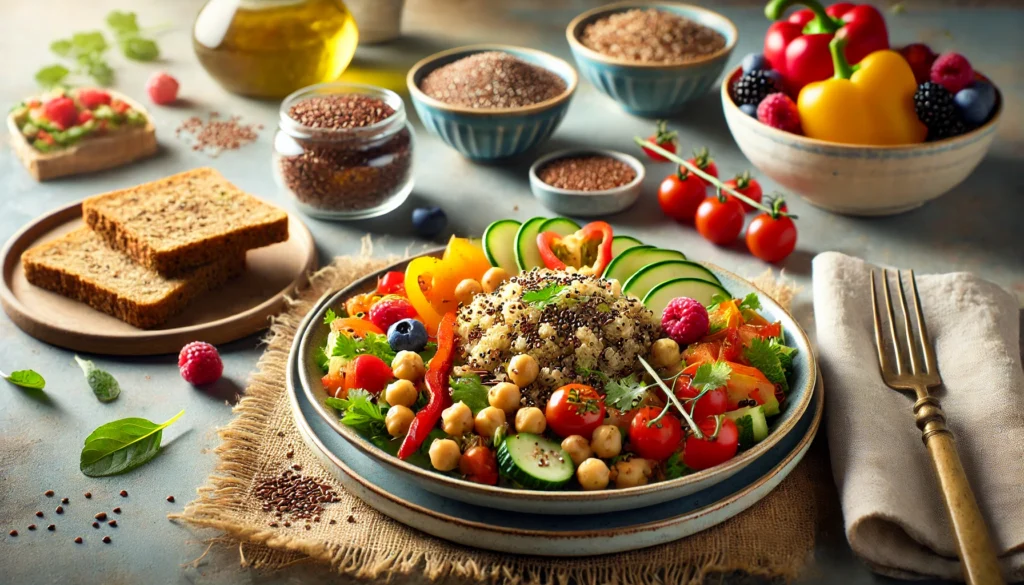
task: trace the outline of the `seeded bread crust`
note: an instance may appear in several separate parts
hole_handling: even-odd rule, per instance
[[[58,239],[27,250],[21,258],[27,280],[32,284],[84,303],[142,329],[157,327],[182,310],[198,296],[241,274],[245,266],[244,252],[194,269],[178,278],[168,278],[135,263],[126,255],[110,248],[101,237],[88,228],[81,228]]]
[[[179,275],[194,267],[242,254],[246,251],[288,240],[288,218],[285,212],[240,190],[212,168],[199,168],[131,188],[92,197],[82,202],[85,222],[111,246],[129,255],[137,262],[166,276]]]

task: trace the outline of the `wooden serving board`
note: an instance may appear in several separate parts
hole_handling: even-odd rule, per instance
[[[13,236],[4,247],[0,259],[3,277],[0,286],[0,303],[11,320],[28,334],[48,343],[73,350],[97,354],[122,355],[148,355],[177,353],[184,344],[197,340],[218,344],[235,340],[269,327],[270,318],[283,308],[286,296],[307,282],[307,276],[318,266],[315,244],[306,226],[293,215],[289,215],[289,240],[271,246],[249,251],[245,272],[239,277],[197,299],[182,312],[157,329],[141,330],[84,304],[32,285],[26,279],[20,259],[24,251],[38,244],[57,238],[84,225],[79,201],[41,217]]]

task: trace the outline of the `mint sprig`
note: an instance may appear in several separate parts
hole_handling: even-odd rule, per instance
[[[82,369],[85,375],[86,379],[96,398],[102,402],[110,402],[118,398],[121,391],[119,384],[115,378],[109,373],[96,367],[92,361],[84,360],[75,354],[74,359]]]

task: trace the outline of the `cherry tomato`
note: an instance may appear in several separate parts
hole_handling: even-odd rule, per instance
[[[792,218],[785,216],[774,218],[768,213],[761,213],[754,218],[747,229],[746,238],[747,247],[753,255],[767,262],[779,262],[788,256],[795,248],[797,237],[797,230]]]
[[[466,451],[459,460],[459,470],[469,481],[489,485],[496,485],[498,481],[498,466],[495,455],[490,449],[484,446],[474,446]]]
[[[665,150],[674,154],[677,152],[677,131],[667,131],[667,122],[664,120],[658,120],[655,133],[646,140],[655,144]],[[667,158],[647,147],[642,147],[646,155],[654,162],[668,162]]]
[[[701,392],[690,385],[690,379],[681,375],[676,381],[674,387],[674,393],[681,401],[694,420],[699,420],[726,412],[728,403],[727,393],[724,387],[708,391],[695,403],[691,400]]]
[[[731,188],[736,191],[759,203],[763,200],[763,191],[757,180],[750,177],[748,171],[738,175],[733,179],[725,181],[724,185]],[[753,211],[756,208],[743,201],[739,201],[745,212]],[[726,197],[732,198],[731,194],[725,193]]]
[[[363,354],[357,356],[345,366],[345,390],[362,389],[373,394],[379,394],[394,377],[391,366],[378,357],[370,354]]]
[[[694,149],[694,156],[686,161],[713,177],[718,178],[718,169],[707,148]],[[703,179],[698,177],[706,188],[712,185]]]
[[[666,459],[678,450],[683,436],[680,422],[673,414],[667,413],[652,425],[648,423],[658,417],[662,409],[655,407],[642,407],[637,413],[630,426],[629,435],[631,450],[642,458],[661,461]]]
[[[705,199],[706,191],[704,181],[686,171],[667,176],[660,185],[658,192],[658,202],[664,214],[669,217],[678,221],[693,222],[698,206]]]
[[[686,440],[683,455],[683,461],[686,466],[695,470],[702,470],[721,464],[735,456],[738,448],[738,429],[732,420],[722,417],[717,437],[711,438],[716,428],[716,417],[709,417],[696,423],[706,438],[700,439],[691,434]]]
[[[706,239],[718,245],[725,245],[734,241],[743,229],[744,215],[742,206],[734,199],[721,200],[716,196],[705,198],[698,207],[695,218],[696,229]]]
[[[384,276],[379,278],[376,294],[381,296],[390,295],[394,295],[405,296],[405,286],[404,284],[405,276],[404,272],[394,271],[389,271]]]
[[[570,384],[559,388],[551,395],[546,406],[545,413],[548,426],[559,436],[566,437],[576,434],[581,435],[586,438],[590,438],[594,430],[603,423],[605,416],[605,406],[601,397],[593,387],[581,384]]]

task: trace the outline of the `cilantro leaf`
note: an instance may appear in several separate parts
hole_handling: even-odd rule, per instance
[[[751,292],[739,303],[738,308],[741,310],[748,310],[755,311],[760,310],[762,306],[756,293]]]
[[[425,365],[429,364],[430,360],[433,358],[437,351],[437,346],[436,342],[428,342],[425,346],[423,350],[419,352],[421,358]]]
[[[49,88],[58,85],[67,77],[70,72],[65,66],[58,64],[54,64],[41,68],[35,75],[35,79],[42,87]]]
[[[314,360],[320,370],[326,373],[329,369],[329,358],[326,353],[323,347],[317,347],[317,348],[314,354]]]
[[[718,309],[720,304],[731,299],[727,295],[720,293],[715,293],[711,298],[711,304],[707,305],[706,308],[708,312],[712,312]]]
[[[119,45],[123,53],[127,58],[138,61],[152,61],[158,58],[160,54],[159,48],[156,42],[150,39],[135,35],[136,36],[119,37]]]
[[[649,386],[641,381],[635,374],[632,374],[619,380],[613,380],[609,379],[604,386],[606,405],[621,411],[628,411],[637,407],[646,395]]]
[[[787,374],[791,372],[793,367],[793,356],[799,351],[795,348],[784,345],[779,339],[774,338],[769,341],[771,346],[778,356],[783,367]]]
[[[769,381],[780,386],[785,393],[789,390],[784,367],[778,354],[772,346],[772,342],[755,336],[744,351],[744,355],[750,364],[762,372]]]
[[[72,50],[74,55],[93,54],[98,54],[104,52],[108,47],[106,39],[101,31],[90,31],[86,32],[74,33],[71,39]]]
[[[466,376],[450,379],[452,403],[463,402],[470,408],[474,415],[489,406],[488,395],[488,388],[483,385],[479,376],[474,374]]]
[[[0,371],[0,376],[12,384],[29,389],[42,390],[45,386],[45,379],[39,374],[32,370],[17,370],[8,375]]]
[[[331,352],[331,357],[342,357],[350,359],[363,354],[375,355],[390,365],[397,353],[390,346],[385,335],[369,332],[361,339],[342,334],[337,334]]]
[[[664,463],[664,474],[666,480],[679,478],[692,473],[691,469],[682,462],[681,451],[677,451],[670,456]]]
[[[50,43],[50,51],[61,57],[66,57],[70,55],[74,46],[70,39],[59,39]]]
[[[555,303],[560,295],[566,287],[558,284],[552,284],[537,290],[529,291],[523,294],[522,301],[538,309],[543,309],[549,305]]]
[[[371,400],[371,395],[365,390],[358,389],[349,391],[346,398],[325,398],[325,404],[340,411],[342,415],[340,422],[362,434],[372,438],[384,436],[389,437],[385,423],[387,407],[376,404]]]
[[[117,35],[132,34],[138,33],[140,29],[137,20],[137,15],[133,12],[126,12],[115,10],[107,14],[106,23]]]
[[[732,369],[725,361],[718,361],[711,363],[704,363],[699,366],[690,382],[690,386],[700,391],[710,391],[725,386],[728,382],[732,373]]]
[[[332,308],[328,308],[325,315],[324,320],[324,325],[329,325],[339,317]]]

